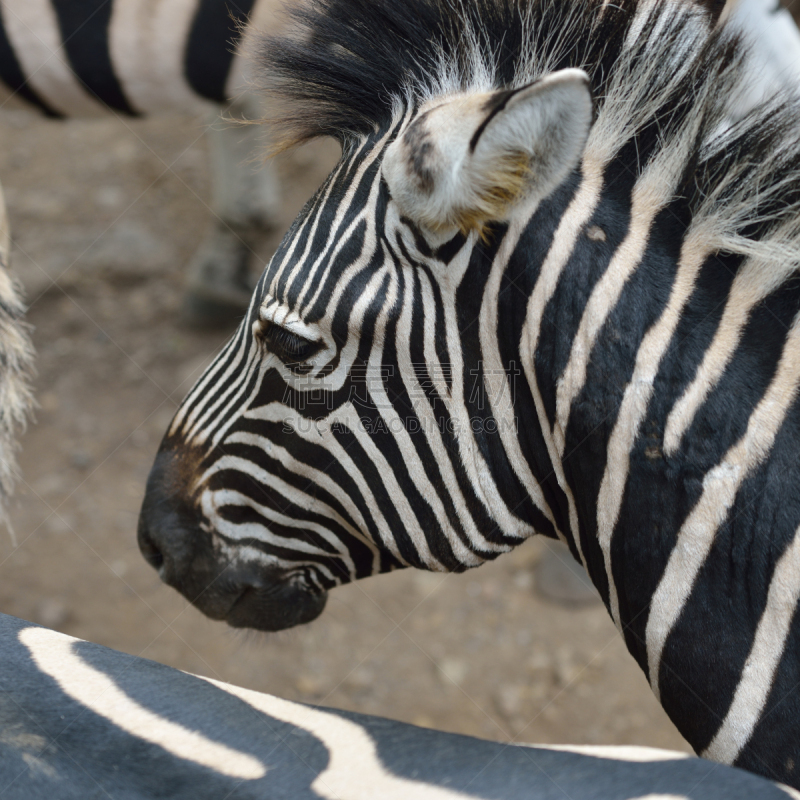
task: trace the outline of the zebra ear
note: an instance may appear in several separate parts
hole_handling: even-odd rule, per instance
[[[487,221],[505,218],[516,203],[525,198],[540,199],[552,192],[579,163],[592,121],[592,101],[587,73],[577,69],[563,69],[519,89],[461,95],[422,111],[386,150],[382,173],[401,212],[415,222],[434,231],[456,227],[464,231],[482,227]]]

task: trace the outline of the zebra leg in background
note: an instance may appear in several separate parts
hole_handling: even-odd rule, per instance
[[[574,560],[567,545],[557,540],[546,540],[546,546],[542,557],[534,568],[534,587],[538,595],[551,602],[567,607],[594,605],[601,602],[601,598],[582,565]]]
[[[255,102],[247,100],[235,104],[221,116],[214,112],[212,121],[207,130],[212,188],[211,208],[213,216],[212,227],[187,267],[186,290],[183,306],[183,317],[189,324],[199,325],[229,321],[240,318],[248,306],[255,281],[251,279],[249,267],[259,236],[277,226],[280,203],[280,185],[274,166],[262,159],[263,139],[260,127],[245,123],[259,117]]]
[[[30,382],[33,358],[33,348],[23,317],[25,310],[17,281],[7,271],[10,252],[10,234],[2,190],[0,185],[0,523],[5,522],[5,504],[12,487],[17,470],[14,452],[16,447],[16,436],[23,427],[33,406],[33,397]]]

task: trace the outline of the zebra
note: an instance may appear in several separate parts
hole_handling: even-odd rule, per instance
[[[215,221],[188,267],[183,313],[189,322],[201,323],[242,318],[253,289],[247,271],[257,232],[275,227],[281,204],[279,181],[274,167],[253,168],[263,146],[256,126],[242,126],[219,120],[221,106],[232,119],[256,120],[265,112],[248,88],[248,78],[242,53],[257,27],[270,27],[273,0],[156,0],[146,3],[133,0],[0,0],[0,108],[27,105],[51,117],[97,116],[112,113],[125,117],[169,113],[202,114],[207,121],[212,187],[211,208]]]
[[[800,509],[797,453],[800,373],[800,147],[797,142],[798,99],[786,93],[730,125],[725,106],[741,87],[742,44],[728,25],[716,25],[717,5],[694,2],[538,0],[308,0],[292,13],[295,34],[262,40],[259,50],[267,84],[286,104],[277,128],[284,145],[334,135],[343,147],[341,161],[298,217],[258,283],[245,321],[181,404],[165,436],[148,480],[138,531],[140,550],[162,578],[209,616],[237,627],[277,630],[313,620],[336,585],[405,566],[458,573],[496,558],[536,533],[564,541],[591,578],[631,652],[672,721],[698,753],[800,787],[800,716],[797,601],[800,594]]]
[[[0,614],[0,721],[0,788],[8,800],[62,800],[100,796],[131,798],[243,798],[351,800],[550,800],[567,797],[577,800],[640,800],[645,797],[690,800],[798,800],[798,792],[746,772],[676,752],[640,747],[508,745],[418,727],[392,720],[298,703],[187,673],[139,657],[128,655]]]
[[[21,288],[9,269],[10,251],[10,231],[3,193],[0,185],[0,523],[9,524],[6,512],[7,500],[12,490],[17,471],[15,452],[17,436],[24,427],[34,404],[31,383],[33,368],[33,349],[28,328],[25,323]]]

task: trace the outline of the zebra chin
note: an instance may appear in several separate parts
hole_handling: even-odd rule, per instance
[[[207,617],[226,622],[234,628],[249,628],[264,631],[279,631],[309,622],[320,615],[326,604],[327,592],[309,589],[297,582],[296,577],[282,569],[236,559],[224,560],[215,544],[214,533],[201,524],[198,516],[186,502],[180,489],[180,460],[174,453],[162,451],[157,457],[149,477],[138,524],[138,543],[145,560],[157,570],[162,581],[178,591]]]

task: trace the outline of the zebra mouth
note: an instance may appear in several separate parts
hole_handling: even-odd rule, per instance
[[[247,586],[235,600],[225,616],[225,621],[233,628],[248,628],[270,632],[283,630],[312,621],[320,615],[326,605],[327,592],[313,594],[295,585],[288,583],[283,583],[276,586],[262,587]]]

